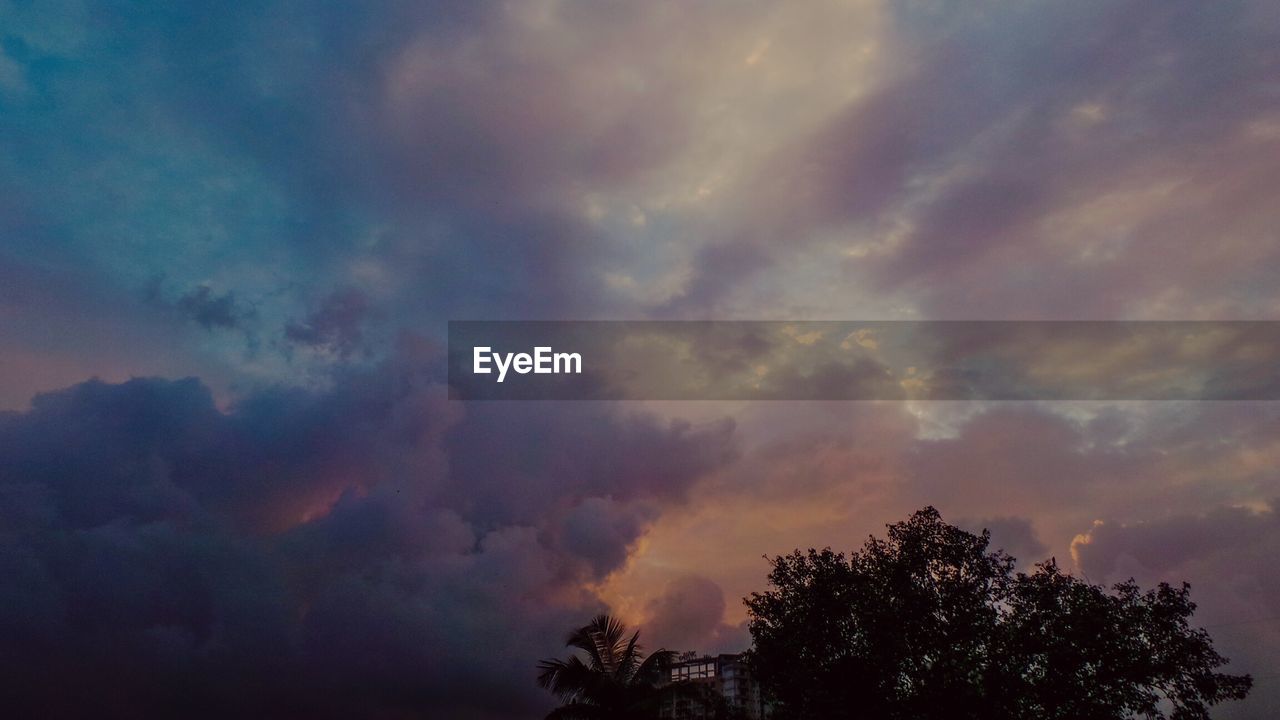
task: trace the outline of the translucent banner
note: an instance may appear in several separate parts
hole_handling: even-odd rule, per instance
[[[460,400],[1280,400],[1280,322],[1246,321],[1108,322],[1087,321],[457,321],[449,323],[449,378],[451,398]]]

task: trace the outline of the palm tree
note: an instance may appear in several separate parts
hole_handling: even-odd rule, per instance
[[[663,701],[684,689],[683,684],[667,683],[669,668],[675,653],[661,648],[645,657],[638,642],[639,631],[627,635],[625,624],[604,614],[596,616],[588,625],[571,632],[565,646],[585,652],[586,660],[577,652],[566,659],[548,659],[539,663],[538,684],[556,695],[564,704],[547,715],[545,720],[647,720],[658,717]]]

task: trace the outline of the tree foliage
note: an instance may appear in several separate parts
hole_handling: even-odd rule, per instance
[[[1063,573],[1052,559],[1029,573],[1016,572],[1014,559],[999,551],[989,552],[989,534],[974,535],[947,524],[931,506],[888,528],[887,538],[870,538],[861,550],[848,556],[825,548],[773,558],[769,590],[746,598],[754,646],[749,659],[766,692],[777,704],[774,718],[861,718],[926,720],[932,718],[1106,720],[1138,717],[1188,720],[1207,718],[1209,705],[1245,697],[1251,686],[1251,678],[1216,672],[1227,660],[1215,651],[1207,633],[1188,624],[1195,609],[1187,587],[1164,584],[1144,593],[1132,580],[1108,590]]]

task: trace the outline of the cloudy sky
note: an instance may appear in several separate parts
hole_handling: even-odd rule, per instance
[[[1190,580],[1203,622],[1236,669],[1258,676],[1253,696],[1221,717],[1269,718],[1280,704],[1280,404],[1239,402],[451,403],[443,386],[448,319],[1280,320],[1280,4],[1248,1],[968,2],[370,2],[344,9],[299,2],[117,3],[0,1],[0,574],[0,665],[11,704],[38,704],[49,717],[166,715],[509,719],[539,717],[551,700],[532,684],[536,660],[559,652],[564,631],[606,608],[643,627],[648,644],[713,651],[744,648],[742,595],[763,588],[766,554],[825,544],[846,549],[927,503],[1030,563],[1052,556],[1096,582]]]

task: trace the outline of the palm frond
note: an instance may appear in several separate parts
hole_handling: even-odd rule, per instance
[[[568,635],[566,645],[579,651],[566,659],[547,659],[538,664],[537,684],[556,695],[565,705],[547,717],[553,720],[608,718],[614,720],[636,717],[652,717],[659,709],[668,672],[675,654],[662,649],[646,658],[639,640],[639,631],[629,633],[620,620],[601,614]]]
[[[659,649],[647,656],[639,665],[633,674],[633,682],[650,684],[665,681],[676,656],[674,651]]]
[[[566,646],[580,649],[586,652],[591,659],[594,668],[610,673],[615,673],[618,668],[622,642],[625,632],[625,627],[621,621],[608,615],[602,614],[595,616],[589,624],[572,632],[567,638]]]
[[[642,649],[638,642],[639,634],[638,629],[631,637],[624,650],[620,653],[618,673],[622,680],[628,681],[635,677],[636,671],[643,659]]]
[[[577,656],[572,656],[566,660],[544,660],[538,664],[539,674],[537,680],[539,686],[550,691],[558,697],[565,700],[574,700],[590,693],[598,684],[598,675]]]

